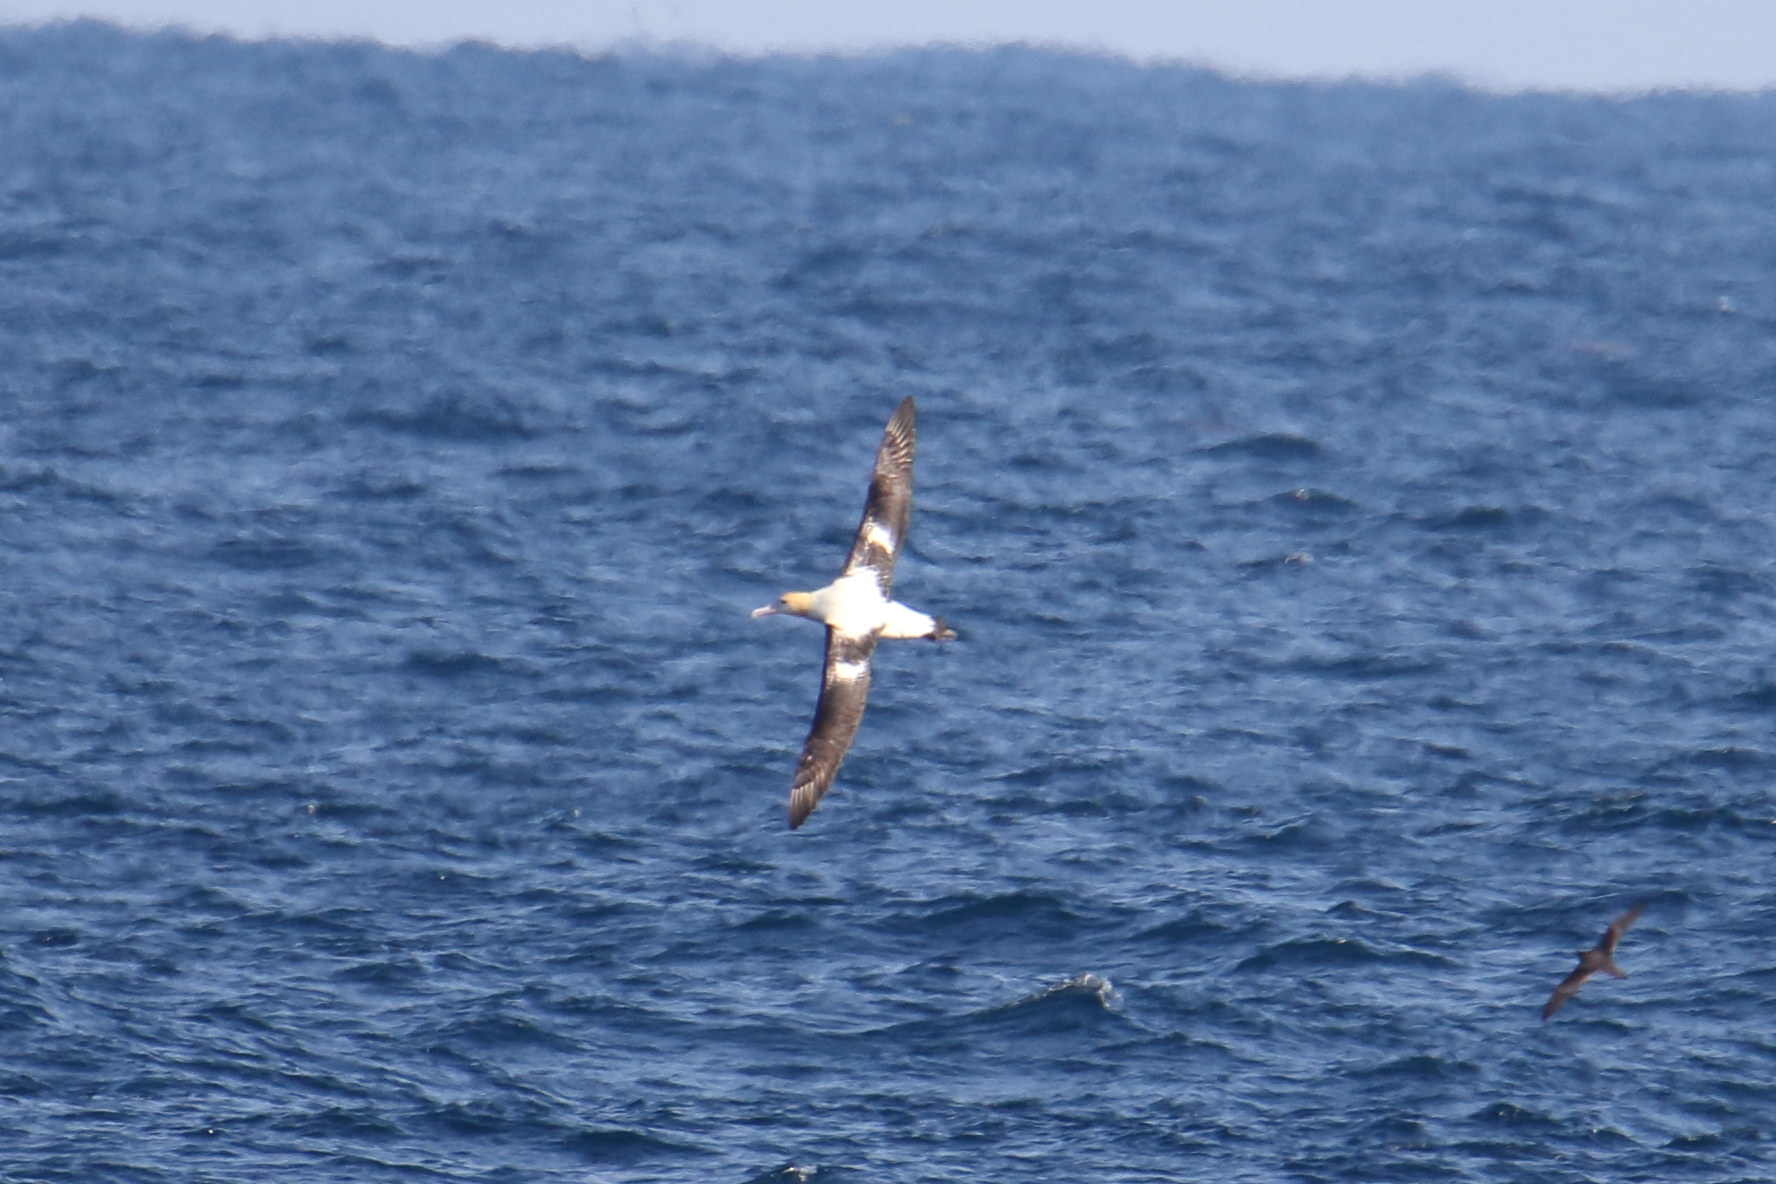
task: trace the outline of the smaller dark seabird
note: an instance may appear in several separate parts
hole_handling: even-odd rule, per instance
[[[1628,977],[1613,961],[1613,952],[1619,940],[1643,911],[1645,904],[1638,902],[1612,921],[1598,944],[1591,949],[1579,952],[1579,966],[1555,988],[1542,1010],[1541,1017],[1544,1021],[1553,1015],[1582,986],[1589,976],[1600,970],[1616,978]]]
[[[772,604],[753,611],[753,618],[780,613],[820,620],[827,628],[823,679],[814,719],[794,773],[788,808],[790,828],[799,828],[827,792],[858,728],[867,701],[872,651],[879,639],[953,639],[956,635],[938,619],[889,599],[892,576],[910,518],[915,431],[914,399],[906,397],[888,422],[877,454],[864,514],[843,569],[831,585],[813,592],[787,592]]]

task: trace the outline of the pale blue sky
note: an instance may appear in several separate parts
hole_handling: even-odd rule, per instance
[[[974,44],[1025,41],[1109,50],[1141,58],[1192,61],[1236,72],[1287,76],[1410,75],[1439,70],[1492,88],[1547,87],[1634,89],[1697,85],[1742,88],[1776,87],[1776,0],[1170,0],[542,0],[0,0],[0,22],[28,22],[87,14],[138,26],[177,24],[244,35],[367,36],[403,45],[433,45],[475,37],[518,46],[566,43],[592,50],[633,39],[690,40],[730,51],[853,50],[940,41]]]

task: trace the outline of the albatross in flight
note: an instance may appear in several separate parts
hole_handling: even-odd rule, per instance
[[[1555,988],[1542,1010],[1541,1017],[1544,1021],[1550,1017],[1580,988],[1590,975],[1600,970],[1616,978],[1628,977],[1613,961],[1613,952],[1617,943],[1645,908],[1644,902],[1635,904],[1612,921],[1598,944],[1593,949],[1578,952],[1579,966]]]
[[[911,480],[915,441],[915,401],[908,396],[888,421],[877,456],[862,519],[843,569],[831,584],[814,592],[789,592],[751,614],[755,618],[780,613],[816,619],[827,626],[823,680],[813,722],[797,764],[788,803],[789,827],[798,828],[826,794],[858,728],[867,701],[872,651],[880,638],[950,640],[956,635],[939,619],[890,600],[892,573],[905,536],[911,508]]]

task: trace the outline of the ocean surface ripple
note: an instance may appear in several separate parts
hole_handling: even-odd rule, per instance
[[[231,40],[80,24],[0,28],[0,824],[0,1178],[37,1181],[1543,1181],[1768,1180],[1776,1131],[1776,801],[1776,95],[1490,96],[1446,83],[1276,84],[1025,48],[751,60],[639,49],[611,55]],[[833,794],[797,834],[782,808],[818,683],[819,630],[747,610],[832,577],[851,536],[884,418],[909,393],[920,401],[918,499],[896,592],[958,628],[956,643],[882,646],[869,713]],[[1616,954],[1631,978],[1596,978],[1550,1023],[1537,1009],[1607,922],[1635,899],[1649,905]]]

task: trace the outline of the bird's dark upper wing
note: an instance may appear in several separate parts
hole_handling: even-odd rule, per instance
[[[1635,904],[1611,922],[1598,948],[1606,954],[1613,954],[1616,944],[1643,911],[1645,906],[1644,902]]]
[[[915,401],[909,396],[900,404],[886,426],[876,458],[863,516],[842,572],[848,575],[864,567],[874,571],[885,598],[889,595],[893,569],[906,533],[912,501],[912,472],[915,444]]]
[[[850,637],[828,627],[822,687],[810,731],[797,764],[788,804],[790,828],[798,828],[827,792],[856,733],[866,705],[870,676],[869,663],[876,641],[874,636]]]
[[[1555,1013],[1583,984],[1590,975],[1590,971],[1581,967],[1573,972],[1555,988],[1542,1010],[1541,1017],[1544,1021]]]

